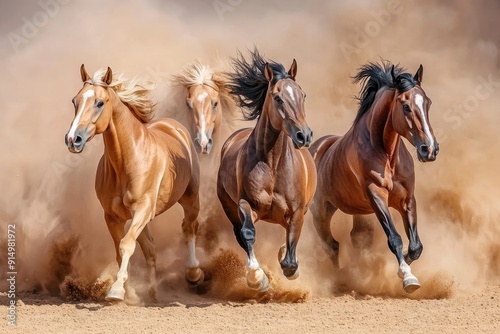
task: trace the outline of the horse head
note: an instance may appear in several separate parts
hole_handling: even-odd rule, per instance
[[[429,118],[429,111],[432,101],[427,96],[421,85],[423,74],[423,68],[421,64],[414,77],[407,73],[395,75],[393,66],[391,72],[392,78],[397,90],[396,102],[394,104],[392,112],[392,121],[394,128],[399,134],[403,136],[416,148],[418,159],[423,162],[434,161],[439,153],[439,145],[435,137]]]
[[[82,80],[84,84],[80,91],[72,100],[75,110],[75,116],[71,124],[70,128],[65,137],[65,142],[70,152],[79,153],[83,151],[85,144],[93,138],[97,134],[104,132],[108,126],[111,116],[112,110],[112,106],[109,102],[110,98],[107,87],[100,85],[94,85],[89,75],[86,71],[83,63],[80,69]],[[109,66],[102,79],[103,84],[107,85],[111,84],[113,76]]]
[[[220,122],[221,111],[219,93],[217,87],[212,87],[209,85],[201,84],[188,87],[187,92],[186,103],[190,111],[194,121],[196,130],[194,136],[193,141],[198,152],[202,154],[209,154],[213,146],[212,134]]]
[[[296,82],[295,78],[297,71],[297,64],[294,58],[287,77],[276,80],[273,71],[268,63],[265,66],[264,73],[266,78],[269,82],[268,94],[267,98],[270,110],[269,115],[270,120],[273,127],[282,131],[288,135],[292,140],[295,148],[300,148],[309,147],[312,141],[313,133],[306,122],[304,103],[306,94]]]

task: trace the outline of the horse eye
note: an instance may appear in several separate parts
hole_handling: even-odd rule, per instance
[[[105,102],[98,100],[100,101],[96,101],[96,108],[100,109],[101,108],[103,107],[104,103]]]
[[[213,109],[216,109],[218,105],[218,103],[216,100],[213,105]]]
[[[283,102],[283,101],[280,96],[276,95],[275,94],[274,99],[278,104],[282,104]]]
[[[410,113],[411,111],[411,110],[410,106],[406,104],[407,105],[403,105],[403,111],[406,113]]]

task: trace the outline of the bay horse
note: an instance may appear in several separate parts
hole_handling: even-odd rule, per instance
[[[231,127],[237,114],[238,109],[235,101],[233,97],[229,92],[227,86],[227,81],[223,73],[215,71],[209,66],[196,61],[183,68],[182,73],[172,76],[172,83],[176,86],[180,86],[183,90],[183,95],[187,109],[188,123],[187,125],[198,153],[203,154],[209,154],[212,150],[214,142],[213,135],[219,131],[223,121]],[[176,110],[179,110],[179,106],[176,106]],[[222,147],[222,142],[218,147]]]
[[[256,49],[251,54],[251,61],[247,62],[240,53],[233,61],[234,73],[230,73],[230,92],[238,97],[240,106],[250,108],[244,115],[245,120],[258,119],[254,128],[240,129],[229,137],[222,148],[221,159],[217,182],[217,193],[226,215],[232,224],[234,233],[239,244],[247,253],[246,275],[248,287],[260,291],[269,290],[269,280],[257,261],[254,251],[256,233],[254,224],[259,220],[282,225],[286,230],[286,244],[281,247],[279,253],[281,267],[285,276],[290,280],[298,277],[298,265],[296,257],[296,247],[300,236],[305,214],[313,196],[316,185],[316,172],[314,162],[306,147],[311,146],[312,132],[306,122],[304,105],[305,93],[296,82],[297,64],[294,59],[288,73],[280,63],[265,61]]]
[[[116,256],[119,268],[115,281],[106,297],[108,301],[124,300],[126,289],[129,296],[136,295],[127,283],[129,261],[135,249],[137,240],[145,256],[149,279],[149,292],[152,298],[156,299],[156,255],[152,236],[147,225],[154,217],[162,213],[178,202],[184,210],[182,229],[188,249],[186,280],[193,284],[201,283],[204,277],[195,254],[195,241],[198,225],[197,217],[199,210],[199,166],[197,154],[186,129],[177,121],[170,119],[160,119],[152,120],[154,113],[154,104],[146,97],[152,87],[138,80],[128,81],[121,76],[113,76],[111,69],[97,71],[91,79],[83,64],[80,69],[83,87],[73,99],[75,115],[65,139],[66,144],[70,152],[79,153],[83,151],[86,143],[96,135],[102,133],[105,147],[96,172],[95,187],[97,196],[104,210],[104,217],[115,246]],[[132,221],[127,232],[123,230],[128,219]]]
[[[370,63],[361,67],[353,81],[362,83],[359,99],[359,110],[352,126],[344,136],[326,136],[319,139],[309,148],[314,158],[318,175],[318,185],[311,208],[315,228],[335,268],[339,268],[338,254],[340,245],[332,236],[330,224],[333,215],[337,209],[352,215],[362,215],[375,213],[387,237],[389,249],[395,254],[399,264],[398,276],[403,279],[403,288],[408,294],[421,287],[418,279],[412,274],[409,264],[420,257],[423,247],[417,232],[417,208],[414,194],[415,178],[413,159],[401,138],[405,138],[416,148],[418,159],[422,162],[434,161],[439,151],[439,147],[430,124],[428,113],[431,103],[421,86],[423,71],[422,64],[413,76],[400,67],[383,60],[382,64]],[[389,207],[393,207],[401,214],[409,243],[408,251],[403,253],[401,237],[398,233],[391,218]],[[357,229],[363,231],[363,227],[358,226],[362,220],[354,219],[352,238]]]

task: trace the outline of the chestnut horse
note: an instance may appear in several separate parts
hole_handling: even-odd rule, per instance
[[[279,257],[284,275],[290,279],[298,278],[298,265],[296,257],[296,248],[300,235],[306,211],[313,196],[316,185],[316,172],[313,160],[308,150],[302,149],[310,145],[312,138],[312,132],[306,123],[304,105],[305,93],[295,81],[297,66],[295,59],[288,73],[281,64],[273,62],[267,63],[256,50],[251,53],[252,59],[249,64],[241,55],[232,61],[235,73],[230,74],[231,82],[230,87],[231,93],[238,96],[241,106],[250,108],[251,112],[244,115],[246,120],[258,119],[255,128],[239,130],[229,137],[222,149],[222,154],[217,183],[217,194],[227,216],[233,225],[233,230],[239,244],[247,253],[247,283],[253,290],[266,291],[269,287],[269,280],[260,266],[254,254],[255,230],[254,224],[259,220],[282,225],[286,230],[286,244],[280,248]]]
[[[175,86],[180,86],[183,91],[183,96],[188,109],[187,111],[188,121],[186,125],[190,131],[194,143],[196,148],[200,154],[209,154],[212,150],[214,142],[213,135],[220,131],[220,128],[223,122],[232,127],[233,121],[236,117],[238,109],[234,99],[227,89],[227,81],[225,77],[222,73],[216,72],[210,67],[194,61],[193,63],[185,67],[181,73],[173,76],[172,81]],[[176,106],[175,110],[181,110],[181,106]],[[223,143],[218,143],[219,150]]]
[[[154,113],[153,103],[146,97],[150,89],[144,84],[137,81],[125,81],[121,76],[117,78],[113,76],[111,69],[97,71],[91,79],[82,64],[80,68],[83,87],[73,99],[75,110],[75,116],[65,140],[70,152],[81,153],[86,143],[97,134],[103,134],[105,150],[97,169],[95,184],[97,196],[104,210],[107,226],[114,242],[119,269],[115,281],[107,295],[106,300],[124,300],[126,288],[127,294],[131,299],[135,292],[127,284],[129,260],[135,249],[137,239],[146,259],[150,283],[149,290],[151,297],[156,298],[156,255],[152,238],[147,225],[154,217],[162,213],[178,202],[184,208],[184,219],[182,223],[182,230],[187,243],[188,255],[186,278],[189,283],[196,284],[202,281],[204,277],[195,254],[195,239],[198,225],[197,218],[199,210],[199,164],[196,152],[186,129],[179,123],[171,119],[163,119],[151,120]],[[132,221],[127,232],[123,230],[128,219]]]
[[[318,185],[311,208],[315,228],[336,269],[339,268],[338,254],[340,245],[332,236],[330,225],[332,216],[337,209],[352,215],[362,215],[375,213],[388,239],[388,246],[395,255],[399,264],[399,277],[403,279],[403,287],[409,294],[420,287],[418,280],[411,272],[409,264],[419,258],[423,248],[417,232],[417,211],[414,193],[415,177],[413,159],[402,140],[403,136],[416,148],[418,159],[423,162],[434,161],[439,151],[439,147],[430,124],[428,112],[431,103],[421,86],[423,68],[421,64],[414,77],[401,68],[384,61],[381,65],[372,63],[363,66],[354,78],[356,82],[362,82],[363,86],[359,97],[360,103],[359,111],[351,128],[344,136],[326,136],[317,140],[310,149],[316,163],[318,175]],[[393,207],[401,214],[409,243],[408,251],[403,253],[402,240],[395,227],[389,212],[389,207]],[[358,224],[363,221],[354,219],[353,234],[358,230],[364,231]]]

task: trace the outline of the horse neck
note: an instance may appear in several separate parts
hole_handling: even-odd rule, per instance
[[[270,110],[268,103],[266,101],[261,115],[258,120],[256,125],[250,136],[253,137],[253,141],[255,144],[256,154],[260,161],[264,161],[271,166],[277,166],[279,159],[286,147],[287,143],[285,134],[280,130],[274,128],[271,123],[268,113]]]
[[[103,133],[105,152],[105,156],[107,160],[113,167],[115,171],[120,172],[127,168],[127,161],[134,157],[134,148],[136,144],[136,138],[144,137],[145,128],[140,121],[136,118],[125,104],[121,102],[112,89],[109,89],[110,100],[113,108],[112,113],[108,127]]]
[[[392,111],[394,107],[395,99],[395,89],[389,89],[381,93],[380,97],[375,101],[371,111],[371,117],[367,117],[367,127],[370,133],[370,139],[371,143],[374,147],[381,148],[385,151],[389,160],[391,161],[391,166],[395,161],[395,157],[398,151],[398,147],[400,142],[400,136],[394,129],[392,122]]]

